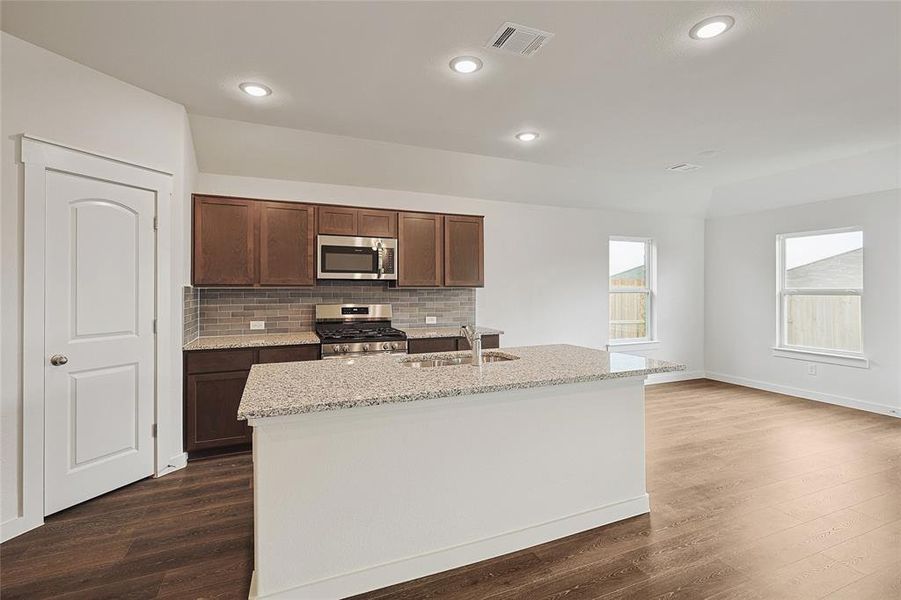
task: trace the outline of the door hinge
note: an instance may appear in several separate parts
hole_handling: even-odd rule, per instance
[[[152,437],[155,438],[157,437],[157,424],[153,423],[155,424],[152,424]]]
[[[153,228],[155,231],[159,229],[159,218],[156,216],[154,216],[153,221]]]
[[[153,334],[157,334],[157,319],[153,319],[152,324],[152,332]]]

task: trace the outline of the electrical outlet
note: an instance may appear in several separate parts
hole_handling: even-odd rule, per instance
[[[434,316],[426,316],[425,320],[426,324],[436,324],[438,319]]]
[[[253,330],[264,330],[265,328],[265,321],[250,321],[250,329]]]
[[[816,376],[817,374],[817,365],[812,363],[808,363],[807,368],[807,374],[812,376]]]

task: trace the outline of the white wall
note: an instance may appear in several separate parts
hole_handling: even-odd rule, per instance
[[[505,330],[504,346],[555,343],[573,343],[602,349],[607,341],[607,242],[610,235],[652,236],[658,245],[658,315],[660,347],[648,355],[687,363],[690,372],[703,370],[703,270],[704,224],[702,219],[610,211],[528,205],[413,192],[200,173],[196,192],[273,199],[485,215],[485,287],[477,291],[477,313],[480,324]]]
[[[2,201],[0,239],[2,246],[2,292],[0,296],[0,320],[4,329],[0,343],[2,406],[0,460],[0,520],[11,531],[20,512],[22,387],[21,383],[22,295],[23,170],[18,161],[18,141],[14,136],[24,133],[174,174],[173,223],[161,225],[164,232],[168,230],[172,247],[186,249],[187,224],[183,221],[195,165],[186,113],[182,106],[102,74],[4,33],[0,37],[2,108]],[[177,296],[172,298],[171,339],[178,343],[165,358],[178,375],[163,391],[165,422],[160,423],[160,442],[166,455],[178,459],[182,449],[180,359],[182,295],[176,284]],[[187,280],[184,250],[175,254],[172,271],[179,283]]]
[[[744,215],[711,219],[706,223],[706,323],[705,364],[708,375],[733,382],[876,411],[901,413],[901,341],[901,291],[899,287],[901,268],[901,246],[898,241],[901,228],[901,191],[897,189]],[[864,350],[870,361],[870,369],[824,364],[817,364],[817,376],[807,375],[807,362],[772,356],[771,348],[775,343],[776,303],[776,234],[819,230],[859,225],[864,231],[864,295],[863,302]]]

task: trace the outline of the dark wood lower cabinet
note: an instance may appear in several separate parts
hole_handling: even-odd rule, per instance
[[[457,338],[422,338],[418,339],[408,339],[408,353],[413,354],[454,351],[457,349]]]
[[[408,353],[412,354],[455,351],[460,350],[470,350],[470,345],[464,337],[450,337],[446,338],[421,338],[408,340]],[[482,345],[483,349],[492,349],[500,347],[500,335],[486,335],[482,337]]]
[[[184,353],[185,391],[184,409],[185,421],[184,445],[190,459],[247,449],[252,440],[252,428],[244,421],[236,420],[237,413],[250,368],[254,364],[312,360],[320,359],[320,348],[317,344],[253,349],[188,351]]]
[[[236,416],[249,371],[237,371],[233,372],[207,373],[188,375],[187,380],[186,426],[187,448],[188,452],[247,443],[251,441],[251,429],[245,421],[237,421]]]
[[[184,352],[185,394],[184,406],[185,422],[185,449],[191,459],[248,449],[252,440],[252,428],[244,421],[238,421],[236,416],[250,368],[254,364],[315,360],[320,358],[320,345],[301,345],[295,346],[217,350],[197,350]],[[408,339],[408,351],[410,354],[468,350],[470,345],[463,337]],[[487,335],[482,337],[483,349],[499,348],[500,335]]]
[[[317,345],[307,345],[305,346],[271,347],[259,349],[257,363],[273,363],[317,360],[320,358],[320,347]]]
[[[488,349],[496,349],[500,347],[500,335],[484,335],[482,338],[482,346],[483,350]],[[472,348],[464,336],[457,339],[457,350],[469,350]]]

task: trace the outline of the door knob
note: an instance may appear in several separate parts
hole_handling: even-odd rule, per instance
[[[50,357],[50,361],[51,365],[56,366],[60,366],[65,364],[68,362],[68,358],[64,355],[57,354]]]

